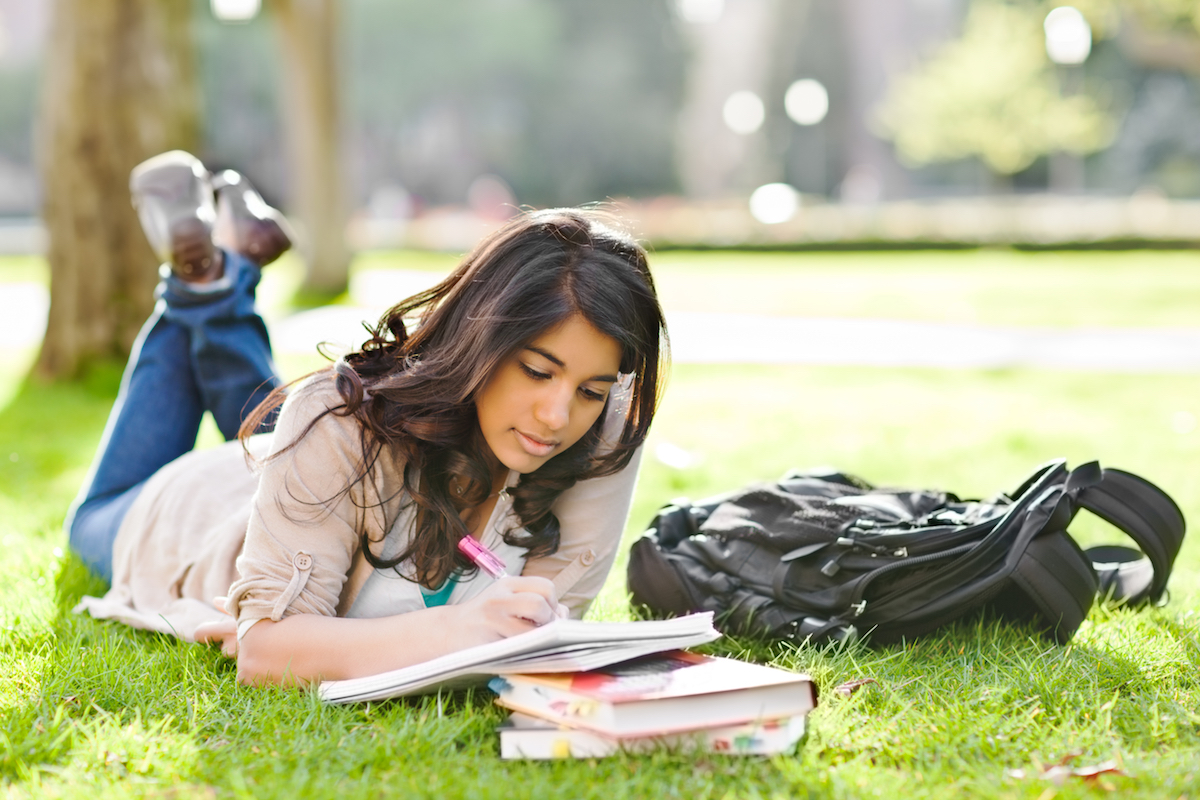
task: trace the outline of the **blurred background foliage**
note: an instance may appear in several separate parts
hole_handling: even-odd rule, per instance
[[[978,157],[997,175],[1011,175],[1028,168],[1039,158],[1059,151],[1083,155],[1098,151],[1110,143],[1115,132],[1115,118],[1108,92],[1067,92],[1046,54],[1043,29],[1036,16],[1017,6],[997,0],[972,3],[960,38],[943,46],[921,66],[899,77],[880,113],[881,133],[892,138],[903,161],[916,165]]]
[[[867,200],[985,192],[1007,187],[1121,193],[1150,188],[1172,197],[1200,197],[1200,27],[1200,3],[1189,0],[1080,0],[1074,3],[1092,28],[1091,53],[1082,65],[1055,65],[1045,54],[1041,22],[1056,4],[1033,0],[573,0],[462,0],[451,5],[414,0],[343,0],[338,4],[343,161],[351,211],[389,216],[447,204],[465,205],[480,176],[497,176],[518,204],[572,204],[613,197],[732,196],[769,181],[785,181],[808,195]],[[269,4],[250,22],[231,24],[216,20],[206,0],[193,0],[204,125],[204,161],[249,172],[269,199],[286,206],[289,179],[281,142],[280,57]],[[35,216],[40,206],[34,123],[49,4],[0,0],[0,216]],[[783,92],[798,78],[816,78],[829,93],[828,115],[817,125],[798,126],[784,113]],[[719,119],[729,81],[761,97],[763,121],[749,134],[732,133]],[[1054,187],[1051,160],[1060,151],[1084,157],[1076,182]],[[705,157],[688,159],[689,147]]]
[[[72,377],[88,359],[124,353],[147,308],[153,264],[130,210],[110,199],[124,193],[130,167],[157,151],[190,148],[212,169],[237,168],[297,223],[305,291],[318,303],[344,292],[354,251],[403,247],[461,252],[517,208],[616,201],[638,235],[659,247],[1196,246],[1199,242],[1200,154],[1200,0],[871,0],[371,0],[192,0],[166,7],[151,0],[0,0],[0,253],[47,252],[53,309],[37,371],[44,376]],[[227,5],[250,11],[236,22],[219,9]]]
[[[500,175],[519,201],[535,205],[576,204],[610,196],[647,195],[676,190],[671,141],[682,81],[684,54],[667,5],[639,0],[587,3],[544,0],[469,0],[448,4],[403,0],[351,0],[342,4],[344,155],[355,208],[372,208],[378,214],[412,213],[420,207],[466,202],[471,184],[483,175]],[[200,11],[197,15],[206,123],[207,163],[257,167],[255,176],[270,198],[283,202],[286,167],[277,148],[280,136],[273,34],[269,14],[233,27]]]

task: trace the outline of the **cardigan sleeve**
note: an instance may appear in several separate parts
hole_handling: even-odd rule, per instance
[[[244,548],[237,561],[238,577],[229,590],[227,608],[237,619],[240,634],[261,618],[277,620],[298,613],[334,616],[364,530],[372,541],[381,541],[387,530],[389,506],[396,499],[381,497],[379,472],[399,469],[385,456],[378,459],[367,479],[355,480],[362,467],[362,428],[354,418],[323,412],[342,404],[331,379],[324,375],[298,387],[284,404],[274,434],[271,456],[263,462],[259,486],[253,500]],[[304,429],[317,419],[307,434]]]

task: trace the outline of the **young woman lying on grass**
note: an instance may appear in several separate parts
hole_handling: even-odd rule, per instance
[[[79,610],[196,641],[215,642],[238,661],[238,678],[247,683],[298,683],[375,674],[523,632],[564,615],[581,616],[605,582],[628,514],[640,450],[657,406],[664,322],[642,248],[586,211],[566,209],[523,214],[483,241],[444,282],[389,309],[359,350],[286,389],[274,374],[267,332],[253,305],[261,268],[289,246],[278,218],[237,175],[223,178],[215,214],[208,173],[196,159],[176,150],[136,168],[131,183],[143,228],[165,262],[156,305],[134,348],[95,462],[66,522],[72,548],[113,587],[103,598],[84,598]],[[461,554],[458,542],[469,535],[500,556],[510,576],[494,580]],[[229,443],[211,450],[191,452],[204,410],[211,411]]]

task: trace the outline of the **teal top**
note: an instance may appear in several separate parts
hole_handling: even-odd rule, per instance
[[[430,608],[445,605],[457,582],[459,575],[458,571],[454,571],[439,589],[431,591],[422,586],[420,587],[423,600],[426,608]]]

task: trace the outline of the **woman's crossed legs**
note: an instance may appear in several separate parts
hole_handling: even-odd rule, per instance
[[[210,411],[226,440],[235,438],[243,419],[280,383],[272,358],[267,329],[255,307],[255,291],[261,276],[259,264],[229,250],[216,253],[225,268],[222,277],[202,283],[185,281],[173,261],[163,267],[154,310],[136,340],[98,450],[85,482],[65,521],[71,547],[98,574],[111,582],[113,544],[123,518],[147,481],[160,468],[193,448],[204,412]],[[197,172],[195,181],[207,181],[207,173]],[[178,171],[178,160],[187,154],[179,154],[170,168]],[[135,174],[135,205],[138,199]]]

